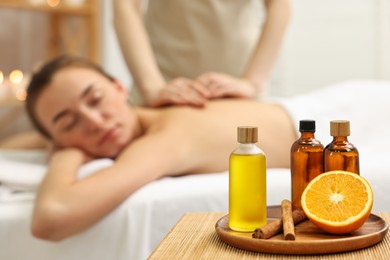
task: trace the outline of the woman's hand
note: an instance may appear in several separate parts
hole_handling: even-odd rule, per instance
[[[249,80],[234,77],[227,74],[213,72],[209,72],[201,75],[197,79],[197,81],[208,89],[211,95],[210,98],[232,97],[249,98],[256,98],[257,93],[256,88]]]
[[[211,94],[210,92],[201,82],[192,80],[187,78],[177,78],[169,82],[169,83],[165,86],[158,91],[149,95],[146,99],[147,105],[154,107],[159,107],[169,105],[189,105],[199,107],[203,107],[209,98]]]
[[[78,148],[73,147],[69,147],[63,148],[59,146],[53,145],[51,148],[50,156],[50,160],[55,160],[60,161],[64,159],[70,158],[80,165],[81,165],[88,162],[93,160],[95,158],[89,155],[80,149]]]
[[[145,99],[148,106],[159,107],[169,105],[188,105],[198,107],[203,107],[209,99],[213,99],[227,97],[250,98],[256,98],[257,92],[255,85],[248,80],[242,78],[238,78],[222,73],[209,72],[201,75],[195,81],[187,78],[177,78],[173,80],[159,90],[149,94]]]

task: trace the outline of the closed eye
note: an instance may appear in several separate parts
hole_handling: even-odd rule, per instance
[[[90,100],[89,105],[91,106],[95,106],[99,104],[101,100],[101,98],[94,98]]]
[[[75,115],[71,115],[69,114],[61,118],[58,122],[59,128],[62,130],[60,131],[66,132],[70,131],[77,125],[79,120],[77,116]]]
[[[78,117],[74,117],[71,122],[67,124],[67,126],[63,129],[66,131],[70,131],[77,125],[79,121]]]
[[[91,106],[95,106],[99,104],[102,100],[103,98],[103,94],[101,90],[99,89],[95,89],[90,95],[88,102],[88,105]]]

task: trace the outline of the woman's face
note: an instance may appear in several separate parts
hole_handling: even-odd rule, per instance
[[[95,157],[116,157],[121,150],[134,138],[137,133],[138,125],[137,117],[133,110],[128,107],[127,100],[127,91],[117,82],[112,82],[102,75],[95,71],[87,68],[74,67],[70,67],[59,71],[53,77],[51,82],[40,95],[36,103],[36,116],[43,126],[49,133],[56,144],[61,147],[76,147]]]

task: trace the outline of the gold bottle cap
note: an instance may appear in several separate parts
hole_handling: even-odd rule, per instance
[[[247,126],[240,126],[242,127],[238,127],[237,138],[238,142],[241,143],[257,143],[258,139],[258,129],[257,127]]]
[[[330,132],[331,136],[335,137],[336,136],[349,136],[350,134],[350,122],[347,120],[332,120],[330,123]]]

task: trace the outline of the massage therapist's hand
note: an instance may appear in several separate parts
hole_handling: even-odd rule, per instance
[[[257,93],[256,88],[249,80],[234,77],[227,74],[213,72],[209,72],[201,75],[196,80],[203,85],[209,90],[211,94],[211,98],[231,97],[250,98],[256,98]]]
[[[153,107],[157,107],[169,105],[187,105],[199,107],[203,107],[209,98],[210,96],[210,91],[204,86],[200,82],[196,81],[186,78],[176,78],[160,89],[149,95],[149,97],[146,97],[146,104]]]

